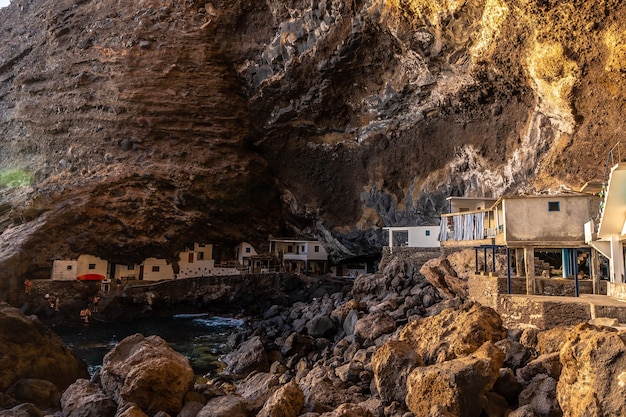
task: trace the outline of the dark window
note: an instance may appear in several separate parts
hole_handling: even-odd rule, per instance
[[[250,247],[246,247],[245,250],[246,253],[250,253],[251,252],[251,248]]]
[[[430,236],[430,230],[426,230],[425,233],[426,236]]]
[[[320,249],[319,245],[315,245],[314,248],[314,252],[318,253],[319,251],[320,253]]]
[[[188,261],[189,263],[193,263],[194,261],[194,253],[192,252],[190,252],[188,256]]]
[[[67,265],[67,270],[72,270],[72,265]]]
[[[96,264],[89,264],[88,269],[90,270],[94,270],[96,268]]]
[[[560,211],[560,202],[556,201],[558,202],[548,202],[548,210],[549,212],[553,212]]]
[[[200,260],[204,260],[204,252],[198,252],[197,255],[197,259]]]
[[[289,245],[287,247],[287,253],[292,253],[293,251],[293,246]]]
[[[135,264],[129,264],[127,267],[128,270],[134,270],[135,268]]]
[[[152,266],[152,272],[158,272],[160,271],[160,267],[158,266]]]

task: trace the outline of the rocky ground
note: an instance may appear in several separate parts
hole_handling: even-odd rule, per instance
[[[479,417],[610,416],[625,414],[623,374],[626,369],[626,334],[614,328],[586,323],[547,330],[528,327],[504,328],[501,319],[493,310],[464,300],[463,280],[446,259],[422,260],[409,257],[387,259],[380,274],[357,277],[350,292],[327,294],[311,302],[271,307],[259,318],[248,321],[245,331],[233,338],[237,348],[223,359],[228,365],[224,373],[206,383],[196,383],[188,360],[171,350],[161,338],[136,335],[125,339],[106,355],[102,369],[90,379],[80,379],[65,387],[81,374],[69,370],[62,382],[48,374],[24,370],[8,375],[9,361],[0,361],[0,373],[4,378],[0,400],[6,416],[94,416],[269,417],[410,417]],[[42,327],[7,306],[2,307],[0,324],[12,316],[23,328]],[[15,336],[3,325],[2,343]],[[445,283],[445,289],[433,283]]]

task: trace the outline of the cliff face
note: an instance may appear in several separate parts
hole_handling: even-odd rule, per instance
[[[370,252],[380,246],[378,227],[429,222],[442,209],[447,195],[496,195],[521,189],[535,191],[577,188],[585,181],[602,178],[607,152],[620,138],[620,123],[624,118],[626,58],[626,7],[620,1],[496,0],[346,0],[232,1],[148,0],[136,2],[15,0],[0,12],[0,88],[0,232],[0,261],[4,266],[4,289],[16,290],[19,276],[49,269],[53,258],[92,252],[117,262],[134,262],[150,255],[170,257],[192,240],[231,244],[244,239],[262,245],[269,234],[308,233],[324,240],[334,257],[343,258]]]

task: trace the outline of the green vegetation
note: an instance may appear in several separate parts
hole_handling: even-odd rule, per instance
[[[8,169],[0,170],[0,188],[7,187],[12,187],[10,188],[19,187],[30,185],[33,181],[33,177],[30,173],[25,170],[16,168],[14,169]]]

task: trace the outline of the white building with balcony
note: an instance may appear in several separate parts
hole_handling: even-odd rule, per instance
[[[285,238],[272,238],[270,241],[270,254],[274,256],[281,262],[286,271],[316,274],[324,274],[327,269],[328,255],[323,245],[318,241],[305,240]]]

